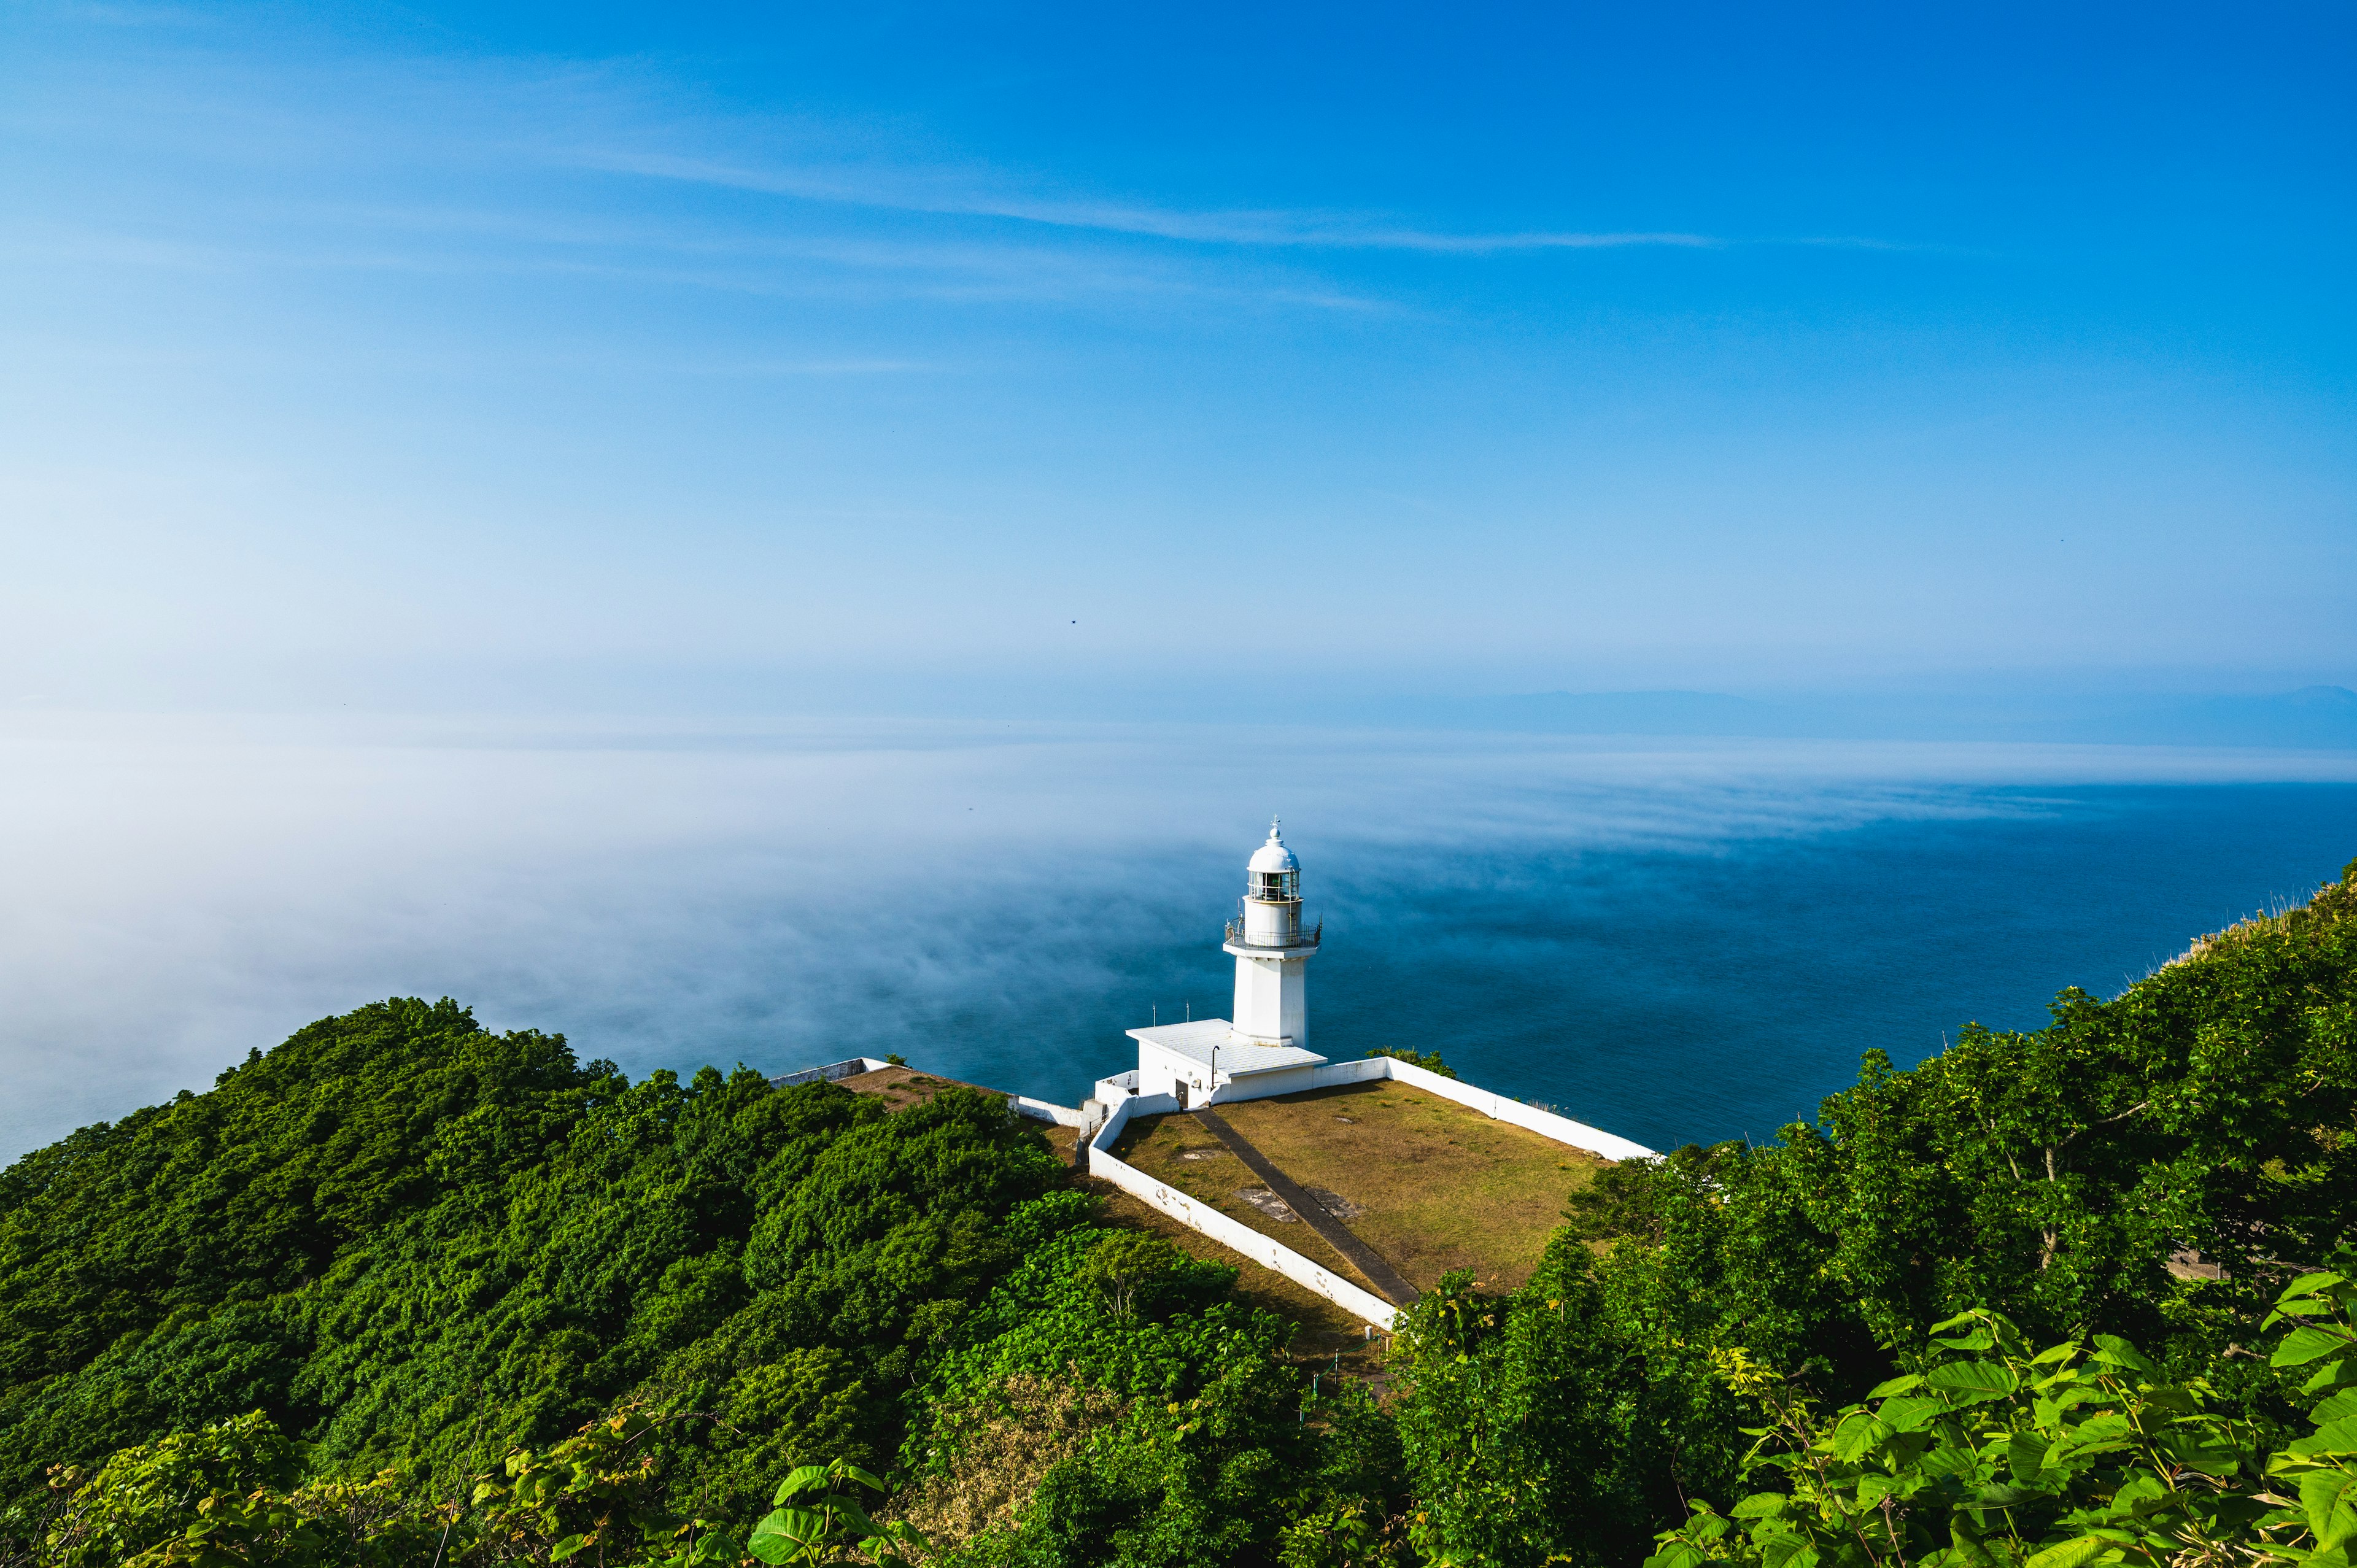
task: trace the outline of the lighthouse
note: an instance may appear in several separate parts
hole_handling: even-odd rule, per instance
[[[1223,950],[1235,958],[1233,1019],[1198,1019],[1125,1031],[1139,1044],[1139,1068],[1125,1083],[1134,1093],[1150,1098],[1168,1095],[1178,1108],[1299,1091],[1315,1086],[1312,1071],[1328,1059],[1306,1049],[1305,978],[1308,961],[1318,951],[1323,925],[1303,927],[1299,862],[1273,821],[1267,839],[1248,859],[1244,891],[1223,932]]]
[[[1223,950],[1236,959],[1232,1030],[1240,1044],[1301,1047],[1306,1043],[1305,981],[1308,960],[1317,953],[1323,927],[1303,931],[1298,859],[1282,841],[1280,823],[1273,820],[1267,841],[1252,854],[1237,918],[1228,924]]]

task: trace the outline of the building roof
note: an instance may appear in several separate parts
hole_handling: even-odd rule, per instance
[[[1284,1069],[1324,1064],[1328,1058],[1297,1047],[1260,1045],[1238,1041],[1233,1036],[1232,1024],[1226,1019],[1205,1019],[1168,1026],[1128,1030],[1126,1034],[1145,1044],[1154,1045],[1208,1068],[1212,1066],[1215,1048],[1218,1070],[1236,1078]]]

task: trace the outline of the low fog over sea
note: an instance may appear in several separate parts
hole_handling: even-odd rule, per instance
[[[1964,1022],[2031,1028],[2059,986],[2112,993],[2207,930],[2307,892],[2357,854],[2357,760],[2345,752],[1544,736],[1393,731],[929,723],[350,723],[19,716],[0,738],[0,828],[14,888],[0,920],[0,1158],[190,1088],[312,1019],[393,993],[458,997],[491,1026],[547,1028],[632,1073],[741,1063],[773,1073],[856,1054],[898,1053],[944,1074],[1073,1104],[1094,1077],[1135,1064],[1124,1027],[1228,1012],[1232,961],[1218,948],[1250,852],[1279,812],[1327,941],[1309,972],[1310,1047],[1338,1058],[1385,1045],[1439,1050],[1469,1078],[1651,1144],[1770,1133],[1851,1079],[1867,1048],[1917,1061]]]

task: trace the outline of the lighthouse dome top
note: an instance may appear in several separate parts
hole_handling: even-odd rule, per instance
[[[1248,871],[1260,874],[1298,872],[1298,863],[1294,854],[1282,841],[1278,824],[1273,821],[1267,841],[1254,852],[1248,865]]]

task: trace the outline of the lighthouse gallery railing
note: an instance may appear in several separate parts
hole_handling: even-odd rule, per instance
[[[1232,919],[1225,925],[1225,940],[1233,945],[1277,950],[1318,945],[1322,935],[1322,918],[1306,934],[1297,934],[1287,940],[1273,940],[1265,934],[1247,935],[1243,921]]]

